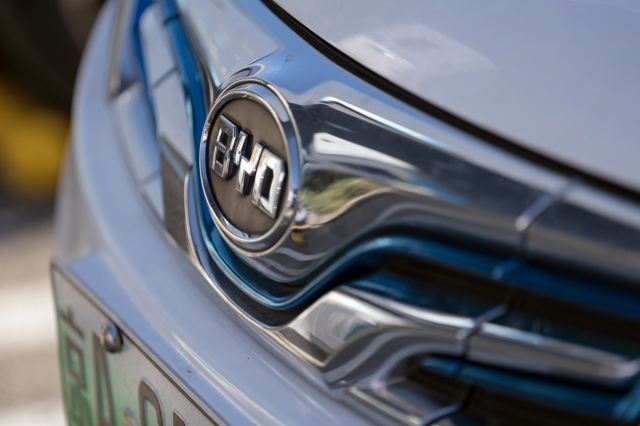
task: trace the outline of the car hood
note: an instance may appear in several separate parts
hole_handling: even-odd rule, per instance
[[[640,190],[640,168],[637,164],[640,152],[640,3],[634,0],[420,0],[416,1],[376,0],[275,0],[279,5],[314,33],[356,61],[400,87],[462,118],[540,154],[632,189]]]

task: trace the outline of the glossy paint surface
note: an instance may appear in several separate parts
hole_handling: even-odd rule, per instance
[[[463,0],[406,1],[401,4],[390,0],[358,0],[346,2],[338,0],[274,1],[314,33],[348,56],[394,84],[458,116],[536,152],[631,188],[640,189],[640,169],[636,166],[640,151],[640,121],[636,118],[640,107],[640,55],[640,4],[630,0],[546,0],[533,2],[524,0],[494,0],[487,2]]]

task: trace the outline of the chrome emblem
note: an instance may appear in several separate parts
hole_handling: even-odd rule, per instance
[[[253,147],[250,158],[246,157],[245,152],[248,139],[250,135],[243,131],[239,131],[238,126],[221,114],[220,122],[210,163],[217,174],[223,179],[230,179],[234,171],[234,165],[238,167],[236,186],[237,191],[241,194],[247,194],[250,182],[255,177],[252,191],[252,203],[274,220],[276,216],[281,191],[286,175],[285,162],[258,142]]]
[[[256,82],[239,83],[228,88],[221,94],[208,115],[203,132],[200,150],[200,173],[202,186],[209,210],[218,228],[227,241],[240,251],[260,251],[268,249],[278,242],[288,231],[296,210],[300,179],[300,161],[296,131],[288,109],[279,96],[270,89]]]

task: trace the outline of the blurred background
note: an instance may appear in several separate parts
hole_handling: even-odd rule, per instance
[[[53,250],[53,213],[55,202],[56,183],[70,131],[69,121],[74,83],[82,52],[94,21],[104,0],[0,0],[0,326],[5,333],[0,348],[0,425],[65,425],[60,387],[54,309],[49,276],[49,259]]]

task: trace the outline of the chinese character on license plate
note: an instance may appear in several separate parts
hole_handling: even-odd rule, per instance
[[[61,272],[54,268],[52,275],[57,310],[59,346],[63,389],[68,422],[70,426],[120,426],[171,425],[175,426],[212,425],[216,424],[181,388],[178,384],[165,373],[166,369],[153,361],[141,347],[133,342],[127,335],[120,333],[123,345],[116,351],[108,352],[100,341],[101,326],[110,322],[109,318],[80,291],[76,285]]]

